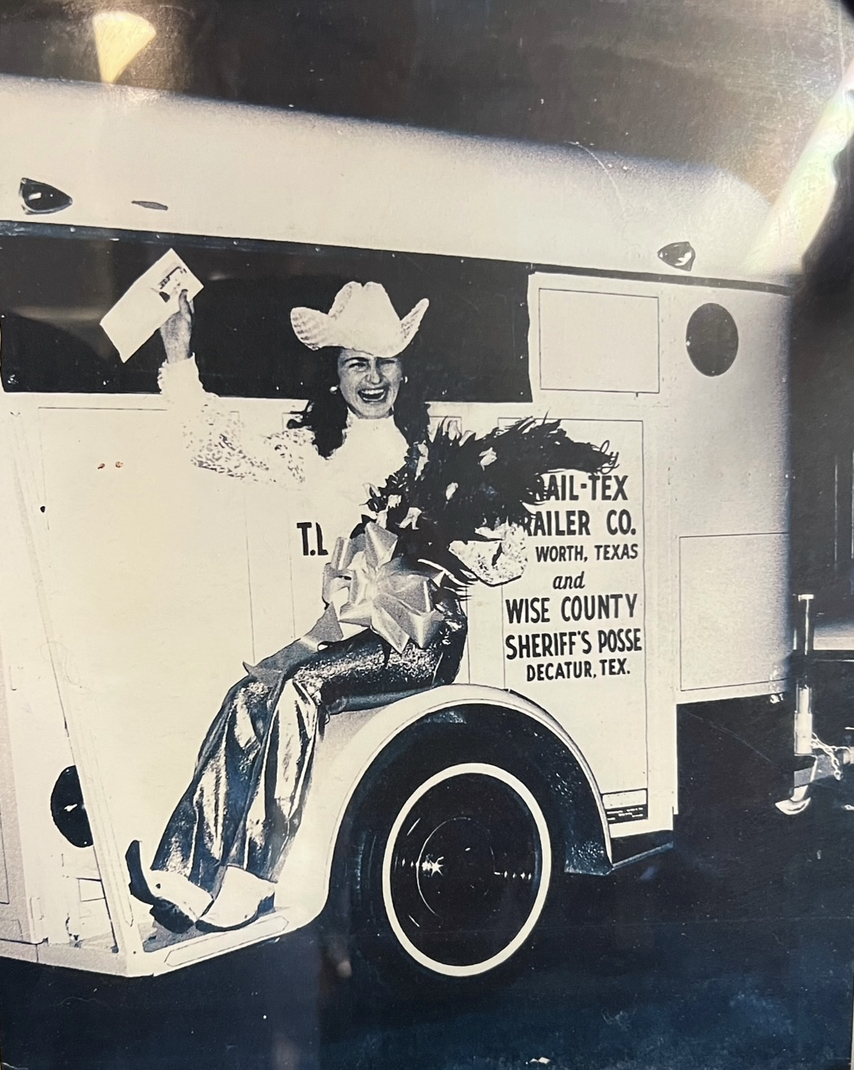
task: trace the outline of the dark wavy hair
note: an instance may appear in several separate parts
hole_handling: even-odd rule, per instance
[[[305,409],[289,421],[289,428],[308,428],[312,433],[315,446],[321,456],[328,459],[343,444],[349,409],[338,388],[338,349],[328,349],[317,354],[316,374],[309,385],[311,396]],[[410,446],[427,440],[429,421],[424,383],[416,371],[407,366],[407,382],[401,383],[393,414],[394,422]]]

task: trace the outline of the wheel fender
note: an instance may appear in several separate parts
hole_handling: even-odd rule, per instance
[[[377,709],[333,716],[319,745],[305,810],[281,877],[279,900],[293,926],[305,925],[320,913],[327,899],[336,847],[358,791],[392,761],[400,760],[407,746],[417,746],[419,734],[440,732],[442,726],[464,725],[511,748],[521,748],[548,788],[550,806],[563,831],[563,870],[574,873],[603,874],[611,871],[611,842],[601,795],[589,766],[572,738],[550,714],[525,698],[510,692],[485,686],[450,684],[408,697]]]

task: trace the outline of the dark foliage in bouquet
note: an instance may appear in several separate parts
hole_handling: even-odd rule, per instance
[[[454,541],[479,540],[478,528],[494,529],[505,523],[525,524],[531,508],[541,498],[544,476],[555,471],[574,470],[590,474],[608,472],[617,465],[617,455],[609,451],[609,443],[598,446],[572,440],[557,421],[525,418],[508,427],[496,429],[483,436],[459,435],[451,425],[443,424],[430,441],[387,481],[370,504],[377,512],[387,510],[387,526],[401,537],[404,552],[448,566],[448,546]],[[454,557],[454,572],[463,581],[471,580]]]

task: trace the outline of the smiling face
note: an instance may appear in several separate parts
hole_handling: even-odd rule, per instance
[[[393,410],[403,377],[402,365],[399,358],[380,358],[358,350],[342,349],[338,358],[338,371],[340,392],[349,409],[360,419],[379,419],[389,416]]]

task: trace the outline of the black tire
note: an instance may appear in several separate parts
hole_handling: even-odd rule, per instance
[[[532,937],[562,857],[555,821],[551,818],[544,784],[506,740],[480,739],[446,726],[448,740],[421,740],[401,753],[368,785],[355,813],[350,841],[349,868],[352,932],[360,958],[368,960],[372,973],[388,985],[409,977],[420,985],[431,979],[443,988],[479,985],[484,976],[500,971]]]

